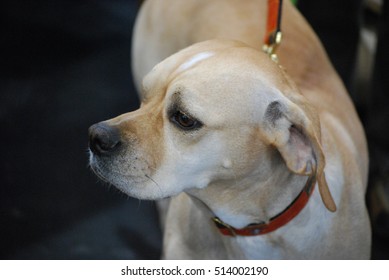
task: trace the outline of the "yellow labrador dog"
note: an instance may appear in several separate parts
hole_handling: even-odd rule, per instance
[[[134,75],[142,100],[140,109],[94,125],[90,129],[90,163],[94,171],[103,179],[127,194],[140,199],[169,200],[161,203],[164,234],[163,257],[170,259],[366,259],[370,257],[371,233],[365,202],[368,166],[368,156],[363,128],[343,84],[331,65],[317,37],[299,13],[288,1],[284,1],[282,24],[284,39],[278,51],[279,64],[272,61],[261,49],[267,15],[266,0],[147,0],[138,15],[134,33],[133,58]]]

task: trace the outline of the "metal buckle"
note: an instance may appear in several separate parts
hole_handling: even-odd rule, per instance
[[[229,225],[220,220],[218,217],[213,217],[212,219],[213,221],[219,229],[227,229],[232,236],[236,236],[236,234],[233,228]]]
[[[282,32],[280,31],[276,31],[272,33],[271,33],[269,37],[269,43],[263,45],[263,51],[268,54],[273,61],[277,63],[279,62],[277,55],[275,53],[282,40]]]

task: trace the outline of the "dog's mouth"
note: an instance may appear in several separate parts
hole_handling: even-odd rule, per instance
[[[134,160],[139,164],[129,164],[125,157],[117,155],[118,156],[112,158],[102,157],[93,153],[93,151],[89,151],[90,156],[89,161],[89,166],[91,169],[101,181],[109,185],[115,186],[120,191],[129,196],[141,199],[155,199],[167,196],[162,191],[162,189],[158,183],[151,176],[147,171],[149,169],[145,167],[146,163],[138,160]]]
[[[119,155],[115,157],[111,157],[107,158],[96,155],[91,151],[90,152],[89,166],[92,170],[101,180],[111,184],[115,185],[115,181],[122,180],[122,178],[125,178],[133,183],[141,183],[147,180],[149,176],[143,169],[142,167],[140,171],[135,164],[128,164],[124,157]]]
[[[105,176],[106,172],[104,172],[100,166],[98,161],[91,150],[89,150],[89,166],[90,168],[97,177],[102,181],[106,183],[111,184],[111,183],[107,177]]]

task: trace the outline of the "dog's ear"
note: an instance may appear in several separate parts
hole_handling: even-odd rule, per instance
[[[316,172],[319,189],[323,202],[329,211],[336,212],[336,206],[328,187],[324,174],[325,160],[324,154],[320,142],[320,123],[318,117],[306,102],[298,102],[298,105],[287,98],[283,98],[272,102],[267,106],[264,117],[264,132],[270,144],[277,148],[286,164],[289,169],[296,174],[309,175]]]

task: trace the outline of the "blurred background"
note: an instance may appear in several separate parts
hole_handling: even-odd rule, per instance
[[[158,259],[161,251],[161,235],[154,203],[128,198],[114,188],[101,183],[88,167],[88,127],[95,123],[138,108],[139,104],[131,77],[130,56],[132,26],[139,6],[139,0],[63,0],[47,1],[5,0],[0,3],[1,38],[0,71],[0,259]],[[365,110],[365,95],[362,89],[369,84],[376,42],[374,26],[361,33],[357,30],[357,40],[362,33],[362,42],[356,45],[352,54],[360,57],[351,69],[358,69],[357,86],[344,75],[344,79],[363,115]],[[379,233],[374,239],[373,258],[389,258],[389,243],[386,234]],[[306,0],[307,6],[301,0],[301,10],[312,17],[311,21],[315,28],[315,20],[320,23],[322,18],[316,14],[307,2],[319,2]],[[362,13],[367,13],[372,27],[380,13],[364,6]],[[334,56],[333,60],[339,69],[348,63]],[[332,34],[323,32],[318,34],[324,39]]]
[[[114,188],[101,183],[88,167],[88,127],[95,123],[138,108],[138,100],[132,81],[130,65],[130,52],[132,27],[138,7],[138,1],[118,0],[79,0],[33,1],[11,0],[1,2],[1,42],[2,48],[0,60],[0,181],[0,259],[159,259],[161,236],[153,203],[128,198]]]

